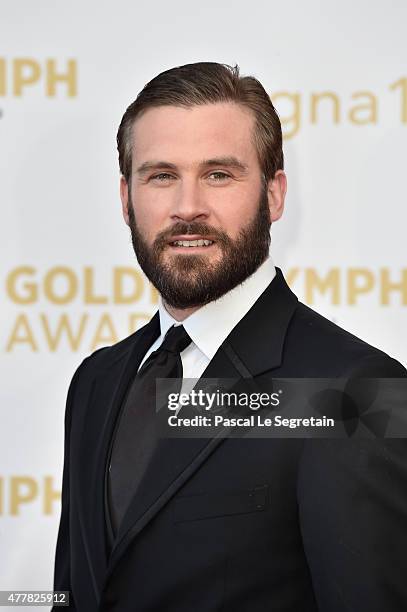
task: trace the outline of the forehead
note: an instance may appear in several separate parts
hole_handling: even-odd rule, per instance
[[[164,159],[178,163],[222,156],[235,156],[250,164],[256,163],[257,157],[253,139],[253,134],[255,121],[254,114],[248,109],[234,103],[218,103],[191,107],[161,106],[148,109],[136,120],[133,129],[133,163],[139,163],[148,159]]]

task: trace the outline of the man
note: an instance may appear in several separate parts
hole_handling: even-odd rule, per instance
[[[266,375],[276,378],[404,377],[402,365],[300,304],[269,256],[270,224],[282,216],[286,190],[280,121],[262,85],[252,77],[240,77],[238,69],[214,63],[199,63],[167,70],[148,83],[124,114],[118,133],[122,210],[140,266],[161,294],[160,309],[145,327],[114,346],[97,351],[80,365],[69,388],[65,424],[65,452],[61,520],[56,553],[54,589],[70,591],[71,609],[80,611],[201,612],[289,612],[402,611],[407,604],[405,571],[407,497],[406,446],[403,440],[220,437],[175,439],[157,436],[152,398],[156,378],[202,379],[221,378],[246,379],[254,384]]]

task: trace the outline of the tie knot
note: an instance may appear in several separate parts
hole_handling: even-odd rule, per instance
[[[183,326],[179,325],[180,326],[172,326],[168,331],[161,345],[158,350],[166,350],[166,351],[179,354],[191,343],[191,339]]]

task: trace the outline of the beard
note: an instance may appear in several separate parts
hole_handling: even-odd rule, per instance
[[[236,239],[232,239],[223,231],[201,222],[178,222],[167,229],[159,233],[151,246],[147,244],[137,225],[130,196],[128,205],[129,223],[134,251],[141,268],[167,304],[174,308],[183,309],[204,305],[219,298],[240,284],[256,271],[268,256],[270,244],[270,230],[271,222],[267,194],[267,187],[263,186],[256,214],[250,223],[241,229]],[[221,250],[221,258],[215,262],[208,262],[206,255],[196,254],[173,254],[170,259],[164,257],[165,251],[170,248],[169,241],[177,235],[195,235],[204,238],[209,235]]]

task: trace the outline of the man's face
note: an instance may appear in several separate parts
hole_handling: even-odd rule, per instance
[[[253,139],[254,117],[249,111],[233,103],[222,103],[186,108],[165,106],[149,109],[136,121],[133,130],[132,178],[129,185],[122,179],[121,190],[124,218],[131,229],[133,244],[140,266],[170,306],[181,309],[202,305],[219,297],[240,283],[257,269],[267,256],[270,238],[269,233],[270,223],[281,215],[285,190],[285,176],[282,172],[268,185],[264,185]]]

